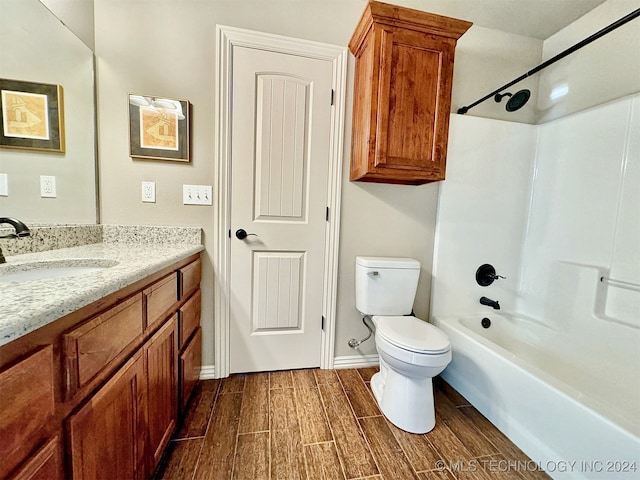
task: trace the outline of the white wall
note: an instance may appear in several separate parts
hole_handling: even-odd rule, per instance
[[[640,91],[640,19],[636,18],[542,71],[539,76],[539,89],[537,109],[537,123],[542,123],[604,103]],[[635,10],[640,8],[640,0],[608,0],[554,35],[544,41],[543,60],[547,60]],[[554,100],[552,96],[553,89],[566,89],[567,94]]]
[[[346,46],[367,2],[361,0],[294,2],[282,0],[204,2],[200,1],[98,0],[95,5],[96,51],[98,66],[99,144],[102,221],[106,223],[197,225],[204,228],[203,313],[204,364],[213,363],[213,282],[214,268],[210,254],[213,250],[214,208],[183,206],[181,202],[181,186],[186,183],[215,185],[214,143],[215,24],[222,24]],[[353,266],[356,255],[397,255],[414,257],[422,262],[423,268],[415,311],[426,319],[429,304],[433,239],[438,185],[404,186],[352,183],[348,181],[350,145],[352,86],[348,90],[343,185],[339,281],[336,334],[336,357],[355,354],[347,345],[348,339],[366,334],[354,305]],[[142,161],[134,161],[128,156],[127,93],[151,94],[189,100],[192,104],[192,160],[190,164]],[[475,99],[477,81],[493,85],[502,81],[504,70],[513,63],[519,68],[523,62],[522,39],[510,43],[512,37],[478,28],[473,42],[459,44],[453,94],[466,99]],[[157,200],[156,204],[141,204],[139,183],[144,180],[156,182]],[[541,41],[526,42],[539,58]],[[376,352],[371,340],[361,347],[364,354]],[[353,84],[353,60],[351,56],[347,84]]]
[[[84,43],[92,50],[95,46],[94,23],[94,0],[39,0],[54,14]]]
[[[458,108],[469,105],[518,77],[540,63],[542,46],[542,41],[527,37],[481,27],[475,25],[460,38],[457,45],[454,75],[454,87],[452,95],[452,112],[457,112]],[[507,112],[505,108],[507,97],[497,104],[493,98],[488,99],[470,110],[466,115],[471,116],[497,119],[515,122],[534,124],[536,119],[537,80],[535,76],[521,82],[506,90],[513,93],[525,88],[531,90],[531,98],[526,106],[515,112]]]

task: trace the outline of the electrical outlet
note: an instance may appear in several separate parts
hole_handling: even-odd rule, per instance
[[[8,175],[4,173],[0,173],[0,196],[8,196]]]
[[[155,203],[156,201],[155,182],[150,182],[142,181],[142,202],[149,203]]]
[[[202,185],[183,185],[183,204],[202,205],[212,205],[212,186]]]
[[[54,198],[57,196],[56,191],[56,176],[50,176],[40,175],[40,187],[41,197],[46,198]]]

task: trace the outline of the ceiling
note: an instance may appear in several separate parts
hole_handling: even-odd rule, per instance
[[[391,0],[382,0],[390,3],[401,4],[408,7],[471,21],[478,26],[504,31],[542,40],[546,39],[607,0]]]

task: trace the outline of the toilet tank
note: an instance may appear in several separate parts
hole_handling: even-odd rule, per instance
[[[420,262],[411,258],[385,257],[371,257],[357,256],[356,260],[355,279],[356,307],[359,312],[366,315],[381,315],[385,316],[410,314],[412,310],[417,288],[420,271]]]

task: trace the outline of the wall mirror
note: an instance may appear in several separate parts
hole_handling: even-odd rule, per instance
[[[3,176],[0,176],[0,216],[16,217],[26,223],[65,224],[75,223],[90,224],[99,220],[97,211],[94,58],[94,53],[38,0],[0,0],[0,78],[61,86],[64,110],[63,125],[66,145],[64,153],[29,149],[20,149],[3,146],[0,150],[0,174],[6,175],[6,191],[2,191]],[[45,176],[45,188],[51,189],[51,177],[55,177],[55,197],[42,195],[40,176]]]

